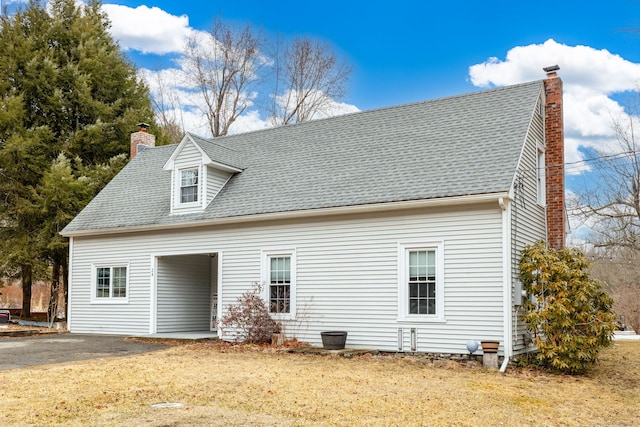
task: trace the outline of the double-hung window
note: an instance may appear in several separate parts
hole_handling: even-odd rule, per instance
[[[436,315],[436,266],[435,261],[437,252],[433,249],[418,250],[408,250],[408,277],[407,284],[409,292],[408,300],[409,304],[409,314],[417,314]]]
[[[295,253],[292,251],[284,251],[272,252],[268,251],[263,253],[263,283],[265,287],[266,298],[270,313],[276,315],[283,317],[292,317],[295,313]]]
[[[119,265],[115,266],[94,266],[93,275],[93,299],[97,302],[101,301],[105,302],[114,301],[127,301],[128,297],[128,267],[125,265]]]
[[[398,275],[399,279],[398,289],[399,303],[398,311],[400,320],[417,321],[444,321],[443,251],[441,242],[436,244],[422,245],[400,246],[399,251]]]
[[[290,313],[291,299],[291,258],[288,256],[275,256],[269,258],[269,267],[270,271],[269,286],[269,307],[271,313]]]
[[[191,168],[191,169],[180,170],[180,203],[193,203],[198,202],[198,194],[199,172],[198,168]]]

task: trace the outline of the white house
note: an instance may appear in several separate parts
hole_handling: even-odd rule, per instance
[[[140,335],[184,331],[215,330],[215,319],[255,282],[261,282],[273,317],[284,321],[286,335],[320,346],[320,331],[347,330],[347,347],[438,353],[466,353],[467,340],[500,340],[500,354],[507,357],[526,350],[524,325],[519,318],[522,295],[517,278],[518,251],[526,244],[545,238],[555,247],[563,246],[565,225],[563,186],[562,84],[552,68],[545,80],[429,101],[369,111],[210,140],[187,134],[179,145],[146,148],[137,154],[139,144],[154,145],[145,131],[132,134],[133,159],[61,233],[70,238],[69,328],[71,332]]]

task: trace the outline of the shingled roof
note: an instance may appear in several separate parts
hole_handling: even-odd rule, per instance
[[[69,235],[102,230],[123,230],[215,222],[215,220],[263,214],[305,211],[317,209],[507,192],[511,188],[521,151],[544,83],[538,81],[423,102],[386,108],[209,140],[189,135],[213,160],[244,170],[235,174],[207,208],[198,213],[170,215],[170,172],[162,169],[177,145],[146,149],[127,165],[62,232]]]

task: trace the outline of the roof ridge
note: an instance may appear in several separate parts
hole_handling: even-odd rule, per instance
[[[200,141],[210,144],[212,144],[236,153],[240,154],[244,153],[242,151],[228,145],[222,143],[222,141],[219,141],[220,136],[218,137],[207,138],[189,131],[188,130],[185,134],[197,139]],[[233,134],[236,135],[243,135],[250,132],[246,132],[239,134]],[[229,135],[232,136],[234,135]]]
[[[468,92],[431,99],[375,108],[320,118],[298,123],[294,123],[261,129],[252,130],[235,134],[231,134],[210,138],[206,138],[187,132],[199,138],[207,141],[216,142],[222,139],[235,138],[241,135],[248,135],[272,131],[276,129],[280,129],[303,126],[335,119],[386,111],[445,101],[460,98],[460,99],[495,92],[503,91],[531,85],[542,84],[543,79],[537,80],[479,90],[472,92]],[[221,145],[226,148],[233,149],[225,145]]]

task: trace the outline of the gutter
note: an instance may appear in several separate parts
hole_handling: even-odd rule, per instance
[[[461,196],[394,202],[387,202],[348,206],[259,214],[250,214],[246,215],[186,222],[157,224],[88,230],[67,231],[63,230],[59,233],[65,237],[80,237],[111,234],[117,234],[152,231],[169,230],[231,224],[239,224],[252,222],[303,218],[324,217],[349,214],[381,212],[417,208],[426,208],[446,206],[456,206],[482,203],[497,202],[508,198],[508,192]]]

